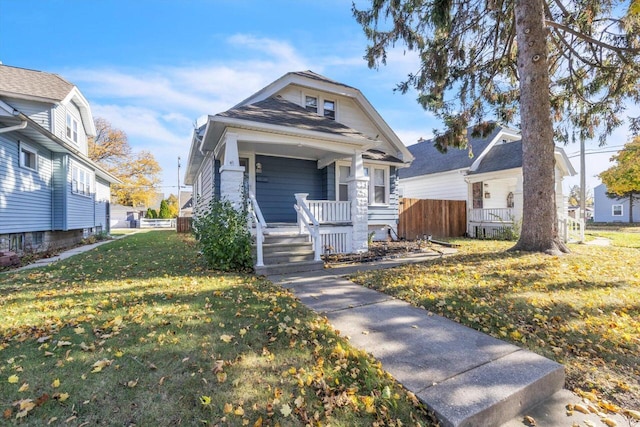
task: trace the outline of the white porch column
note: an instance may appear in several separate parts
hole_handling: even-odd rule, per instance
[[[351,175],[347,180],[348,188],[348,197],[351,202],[351,218],[353,226],[352,237],[352,251],[356,253],[366,252],[368,249],[368,196],[369,178],[364,175],[363,161],[361,152],[356,152],[352,158]]]
[[[244,167],[240,166],[239,161],[237,141],[237,134],[231,133],[225,134],[225,147],[224,162],[220,169],[220,187],[221,199],[229,200],[236,209],[241,209],[243,201],[243,194]]]

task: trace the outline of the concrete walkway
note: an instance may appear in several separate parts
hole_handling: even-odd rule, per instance
[[[569,426],[582,420],[581,415],[567,417],[565,404],[580,402],[574,394],[562,389],[564,382],[564,368],[557,363],[508,343],[499,340],[381,293],[349,282],[344,276],[359,271],[388,268],[407,263],[421,262],[442,255],[434,254],[421,254],[402,259],[328,269],[321,271],[282,276],[269,276],[271,281],[291,290],[306,305],[318,313],[327,317],[334,327],[355,346],[368,352],[381,362],[386,370],[437,414],[443,426],[504,426],[511,427],[530,425],[523,421],[523,415],[530,415],[537,419],[537,426]],[[597,421],[600,426],[599,416],[592,414],[583,418]],[[456,251],[445,248],[445,254]]]

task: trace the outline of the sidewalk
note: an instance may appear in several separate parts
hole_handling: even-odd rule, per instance
[[[534,418],[537,426],[568,426],[588,420],[597,425],[604,425],[596,414],[583,415],[577,412],[569,417],[565,407],[568,403],[579,403],[580,399],[572,393],[562,389],[564,382],[564,368],[557,363],[508,343],[499,340],[381,293],[350,282],[343,276],[359,271],[388,268],[407,263],[421,262],[441,255],[422,254],[403,259],[327,269],[322,271],[289,275],[269,276],[271,281],[291,290],[306,305],[327,318],[342,335],[348,337],[353,345],[368,352],[381,362],[385,369],[436,413],[443,426],[498,426],[511,427],[531,425],[522,418],[524,414]],[[624,418],[615,418],[621,426]],[[456,252],[446,248],[445,253]]]

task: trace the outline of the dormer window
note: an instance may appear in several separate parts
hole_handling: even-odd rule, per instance
[[[335,120],[335,102],[333,101],[325,100],[324,103],[324,117],[328,118],[332,120]]]
[[[78,142],[78,121],[69,113],[67,113],[66,120],[66,137],[70,140],[77,144]]]
[[[310,96],[306,96],[305,99],[305,106],[306,110],[315,113],[319,112],[318,111],[318,99],[315,97]]]

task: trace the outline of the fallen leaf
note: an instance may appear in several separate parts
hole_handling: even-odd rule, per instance
[[[625,410],[623,413],[631,418],[636,420],[640,420],[640,411],[632,410]]]
[[[235,415],[239,416],[243,416],[244,414],[244,409],[240,406],[238,406],[238,407],[234,412]]]
[[[9,408],[8,408],[4,410],[3,414],[3,418],[7,419],[11,418],[12,414],[12,410]]]
[[[578,411],[585,414],[589,414],[590,412],[588,408],[580,404],[575,404],[574,406],[574,410]]]
[[[609,427],[617,427],[617,422],[612,419],[608,418],[604,418],[600,420]]]
[[[283,404],[280,409],[280,411],[284,417],[288,417],[291,413],[292,411],[291,407],[287,404]]]
[[[229,403],[225,403],[224,407],[223,408],[223,412],[226,414],[231,413],[233,410],[233,406]]]
[[[535,420],[533,417],[529,416],[524,416],[524,422],[525,422],[530,426],[535,426],[537,425]]]
[[[138,383],[138,379],[134,380],[132,380],[127,382],[127,386],[130,388],[132,388],[136,387],[137,383]]]
[[[59,379],[56,378],[51,385],[54,388],[58,388],[60,385],[61,384]]]
[[[204,396],[202,396],[200,397],[200,401],[203,406],[209,406],[211,403],[211,397],[202,395]]]
[[[8,377],[8,382],[12,384],[18,383],[19,379],[20,378],[16,375],[12,375]]]
[[[27,383],[23,383],[23,384],[19,389],[18,391],[20,392],[24,392],[28,390],[29,390],[29,384]]]
[[[233,338],[234,337],[226,334],[224,334],[220,336],[220,340],[221,340],[226,343],[228,343],[232,341]]]

